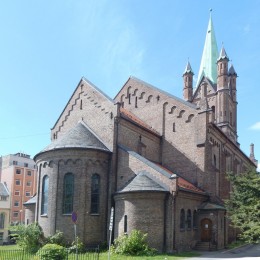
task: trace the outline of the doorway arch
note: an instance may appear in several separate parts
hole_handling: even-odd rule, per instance
[[[201,220],[201,241],[203,242],[207,242],[211,241],[212,235],[212,221],[210,219],[206,218],[205,218]]]

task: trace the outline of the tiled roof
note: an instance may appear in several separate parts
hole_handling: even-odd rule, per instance
[[[144,172],[140,172],[126,187],[122,189],[119,193],[127,192],[140,191],[162,191],[166,192],[168,190],[163,187],[157,182],[153,180]]]
[[[121,107],[120,108],[120,114],[123,118],[127,119],[136,124],[142,127],[143,128],[144,128],[150,132],[151,132],[156,135],[160,136],[160,134],[150,126],[143,121],[139,118],[129,111]]]
[[[197,187],[193,184],[181,177],[177,175],[178,177],[178,187],[182,189],[187,190],[192,192],[205,193],[203,190]],[[170,174],[170,176],[174,174],[174,173],[169,170],[161,165],[160,164],[156,164],[160,167],[166,171]]]
[[[42,149],[41,153],[44,152],[57,149],[74,148],[81,148],[96,149],[100,150],[109,151],[109,150],[95,134],[83,121],[79,121],[77,125],[66,133],[60,138],[54,141],[48,146],[43,150]]]
[[[4,184],[5,183],[1,183],[0,181],[0,195],[3,196],[9,196],[9,192],[7,188]]]
[[[209,202],[205,202],[203,203],[199,206],[200,211],[201,210],[226,210],[225,207],[224,207],[221,205]]]
[[[37,197],[35,194],[33,197],[26,202],[22,204],[27,205],[36,204]]]

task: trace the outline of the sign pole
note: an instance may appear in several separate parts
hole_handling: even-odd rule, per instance
[[[78,217],[77,218],[77,214],[76,212],[72,212],[71,219],[74,224],[74,232],[75,236],[76,248],[76,260],[78,260],[78,246],[77,231],[77,225],[76,225]]]
[[[114,213],[114,209],[112,206],[111,211],[110,220],[109,229],[110,233],[109,242],[109,247],[108,256],[108,260],[110,260],[110,256],[111,242],[112,237],[113,223]]]

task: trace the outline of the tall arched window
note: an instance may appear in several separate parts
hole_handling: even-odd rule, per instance
[[[63,192],[63,214],[71,214],[73,211],[73,206],[74,188],[74,177],[72,173],[68,173],[64,175]]]
[[[187,214],[187,228],[190,229],[191,229],[191,224],[192,220],[191,211],[192,210],[188,209]]]
[[[91,213],[99,213],[99,205],[100,187],[100,176],[97,174],[93,174],[91,180]]]
[[[180,216],[180,229],[183,230],[185,229],[185,210],[183,209],[181,209]]]
[[[194,210],[193,215],[193,228],[196,229],[198,228],[198,214],[196,210]]]
[[[48,210],[48,194],[49,182],[49,178],[46,174],[43,178],[42,185],[42,192],[41,209],[41,213],[42,215],[46,215]]]
[[[4,229],[5,217],[5,213],[0,213],[0,228],[3,229]]]

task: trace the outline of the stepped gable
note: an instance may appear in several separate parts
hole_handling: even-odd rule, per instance
[[[160,191],[167,192],[168,190],[162,186],[157,182],[151,179],[148,175],[148,173],[142,172],[140,172],[126,187],[122,189],[119,193],[129,192],[142,191]]]
[[[132,113],[125,109],[121,107],[120,108],[120,115],[121,117],[126,119],[139,126],[158,136],[162,136],[159,133],[150,126],[144,122],[139,118]]]
[[[193,184],[181,177],[177,175],[178,177],[178,186],[180,189],[192,192],[201,193],[205,194],[205,192],[201,189],[197,187]],[[171,175],[175,174],[169,170],[161,165],[160,164],[156,164],[163,169]]]
[[[41,151],[41,153],[46,152],[51,150],[62,149],[74,148],[91,149],[103,150],[104,151],[110,152],[110,151],[88,126],[82,121],[80,121],[76,126],[66,133],[60,138],[51,143],[51,144]]]

